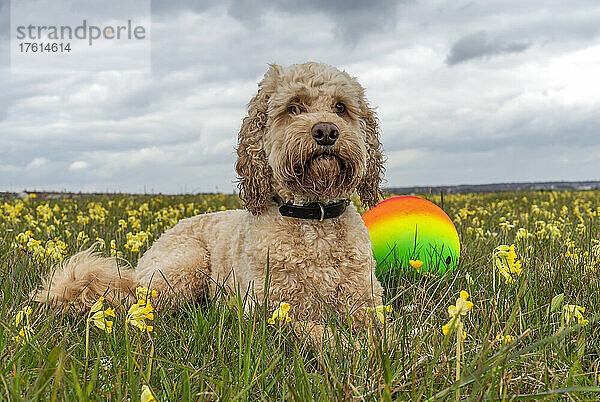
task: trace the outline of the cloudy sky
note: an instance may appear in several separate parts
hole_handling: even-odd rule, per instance
[[[235,141],[246,107],[269,63],[290,64],[316,60],[334,65],[359,78],[372,105],[377,107],[387,161],[386,186],[465,184],[501,182],[600,179],[600,1],[521,0],[343,1],[156,1],[151,4],[151,74],[116,71],[64,74],[27,74],[10,72],[10,2],[0,1],[0,191],[41,190],[163,192],[234,191]]]

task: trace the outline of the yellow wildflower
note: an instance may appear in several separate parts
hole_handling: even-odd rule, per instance
[[[157,293],[155,290],[148,290],[148,288],[142,287],[138,287],[136,290],[136,295],[139,301],[130,307],[127,315],[126,322],[136,327],[141,331],[151,332],[153,330],[153,326],[147,324],[145,320],[154,320],[154,309],[151,303],[151,297],[156,297]]]
[[[497,270],[499,274],[503,276],[506,284],[515,282],[515,276],[520,276],[522,272],[522,264],[515,251],[515,246],[513,243],[511,246],[501,245],[495,248],[492,255],[493,263],[493,267]]]
[[[455,377],[457,381],[460,379],[460,374],[462,358],[463,342],[466,338],[467,334],[463,327],[462,317],[466,316],[467,312],[473,308],[473,303],[468,300],[470,296],[467,292],[463,290],[460,293],[455,305],[448,306],[448,313],[451,317],[449,322],[442,327],[443,334],[447,337],[451,332],[456,331],[456,373]]]
[[[588,320],[583,317],[583,313],[585,313],[585,308],[577,305],[570,305],[568,304],[563,306],[563,313],[564,325],[571,326],[571,322],[574,321],[574,316],[576,319],[578,324],[582,324],[582,326],[586,326],[589,322]]]
[[[370,313],[375,312],[378,318],[382,324],[386,322],[385,313],[386,312],[390,313],[393,309],[391,305],[379,305],[374,308],[374,309],[367,307],[367,313]]]
[[[156,298],[158,293],[156,290],[150,290],[146,287],[137,287],[136,290],[136,298],[139,300],[147,300],[149,295],[152,298]]]
[[[113,321],[105,319],[110,316],[116,317],[113,309],[109,308],[108,309],[99,311],[89,317],[90,322],[94,324],[98,328],[105,331],[108,335],[112,332]]]
[[[102,309],[105,298],[104,297],[100,297],[97,302],[93,305],[92,306],[90,310],[90,314],[92,314]]]
[[[154,329],[152,325],[148,325],[145,321],[146,319],[150,320],[154,319],[153,311],[154,311],[153,307],[150,301],[146,302],[141,301],[142,303],[138,302],[130,307],[126,321],[128,323],[132,325],[137,327],[141,331],[145,331],[150,332]]]
[[[413,269],[418,269],[422,267],[424,263],[423,261],[419,260],[409,260],[409,263]]]
[[[98,328],[106,332],[107,335],[113,332],[112,331],[113,321],[106,319],[111,316],[115,318],[115,313],[112,308],[108,308],[105,310],[103,310],[103,303],[105,299],[104,297],[100,297],[97,302],[93,304],[87,317],[86,324],[85,347],[85,355],[87,360],[89,349],[89,332],[90,324],[94,324]]]
[[[88,316],[88,326],[90,322],[98,328],[105,331],[109,335],[112,331],[113,321],[107,319],[107,317],[116,317],[114,310],[115,309],[109,308],[102,310],[103,308],[104,297],[100,297],[98,301],[93,305]]]
[[[30,325],[29,318],[32,312],[32,308],[30,306],[26,306],[25,308],[21,310],[15,315],[14,322],[14,328],[19,330],[17,336],[12,337],[12,341],[18,342],[20,341],[24,343],[31,340],[32,329]]]
[[[80,231],[78,234],[77,239],[77,243],[78,245],[83,244],[89,239],[89,237],[84,231]]]
[[[469,296],[468,292],[463,290],[460,293],[459,297],[456,302],[456,305],[450,305],[448,309],[448,313],[451,318],[449,322],[442,327],[443,334],[447,335],[455,329],[459,327],[462,329],[462,317],[466,316],[467,312],[471,310],[474,304],[470,301],[468,301]],[[466,333],[464,330],[462,333],[462,339],[466,339]]]
[[[45,247],[45,254],[51,261],[56,262],[61,261],[64,257],[67,252],[67,244],[59,240],[47,240]]]
[[[147,385],[143,385],[142,390],[140,401],[143,402],[147,402],[156,401],[156,400],[153,394],[150,389]]]
[[[95,237],[97,238],[95,239],[98,245],[99,250],[104,250],[105,248],[105,240],[99,237]]]
[[[116,255],[117,248],[116,246],[116,242],[115,240],[111,240],[110,243],[110,247],[111,257],[117,256]]]
[[[127,243],[123,246],[127,249],[133,252],[138,252],[143,245],[148,243],[149,234],[146,232],[139,232],[134,234],[130,232],[126,233]]]
[[[14,324],[15,326],[19,326],[26,318],[26,317],[30,316],[32,312],[32,308],[30,306],[26,306],[25,308],[19,311],[16,315],[14,320]]]
[[[514,341],[515,338],[510,335],[502,336],[504,335],[497,335],[495,339],[496,341],[501,342],[505,345],[506,345]]]
[[[273,325],[277,322],[289,322],[291,321],[291,317],[289,316],[290,304],[286,302],[281,302],[279,307],[273,312],[272,317],[268,319],[268,323]]]

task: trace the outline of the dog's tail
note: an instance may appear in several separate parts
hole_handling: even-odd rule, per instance
[[[119,266],[117,259],[113,257],[109,258],[103,257],[95,251],[96,243],[89,249],[82,251],[63,261],[51,275],[43,280],[41,290],[34,291],[33,299],[38,302],[50,304],[54,306],[58,306],[71,304],[78,309],[88,308],[96,302],[101,295],[107,299],[117,304],[124,299],[135,302],[135,273],[133,269]]]

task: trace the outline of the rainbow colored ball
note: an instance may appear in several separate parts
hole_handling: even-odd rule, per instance
[[[368,230],[371,239],[374,258],[377,262],[377,277],[384,275],[399,267],[429,275],[442,275],[457,268],[460,252],[460,244],[457,231],[453,223],[446,213],[434,203],[416,196],[399,196],[386,199],[366,212],[363,216],[363,220]],[[422,266],[418,268],[419,260],[423,262]]]

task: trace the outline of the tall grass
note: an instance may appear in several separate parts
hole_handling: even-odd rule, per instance
[[[52,258],[42,256],[16,237],[29,229],[44,248],[49,238],[65,241],[67,256],[101,238],[106,242],[105,253],[110,254],[110,240],[115,240],[116,252],[133,265],[139,256],[162,232],[182,218],[207,211],[240,207],[240,200],[233,196],[97,197],[75,200],[49,200],[42,198],[5,202],[0,210],[0,398],[6,400],[139,400],[143,385],[148,385],[158,400],[414,400],[483,399],[556,399],[565,394],[574,399],[590,400],[598,398],[600,374],[600,333],[597,322],[600,305],[599,256],[594,248],[600,232],[600,192],[541,192],[453,195],[445,196],[444,209],[455,222],[461,239],[461,256],[458,268],[442,278],[403,273],[386,284],[386,300],[394,309],[383,326],[374,325],[370,330],[349,331],[343,317],[330,317],[333,339],[318,346],[291,330],[289,325],[269,325],[266,320],[277,306],[261,305],[243,312],[244,294],[187,302],[178,310],[164,309],[156,313],[151,334],[125,325],[127,306],[117,305],[113,332],[109,335],[94,327],[90,328],[90,351],[85,359],[86,316],[67,309],[53,315],[46,307],[30,303],[29,294],[52,267]],[[448,322],[448,306],[455,303],[460,291],[466,289],[475,305],[465,318],[466,337],[459,381],[455,379],[455,335],[444,336],[440,328]],[[498,276],[494,293],[491,254],[496,245],[514,243],[523,264],[523,274],[511,285]],[[589,325],[562,325],[562,306],[550,306],[554,297],[564,293],[563,304],[583,305]],[[15,340],[14,315],[26,305],[32,305],[30,340]],[[136,252],[126,232],[150,234]],[[505,346],[496,336],[509,334],[516,339]],[[44,205],[60,207],[50,215]],[[439,197],[423,195],[440,204]]]

